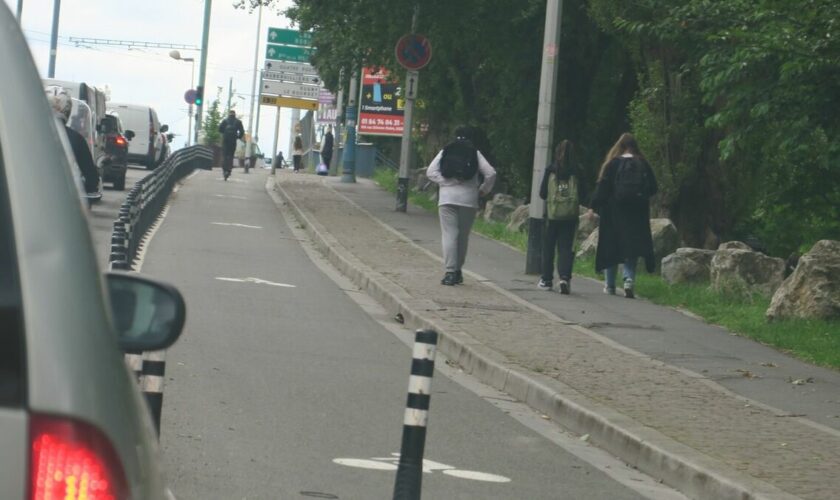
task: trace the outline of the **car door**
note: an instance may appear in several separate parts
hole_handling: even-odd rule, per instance
[[[26,360],[20,286],[10,210],[2,145],[0,143],[0,484],[5,499],[24,499],[27,481],[28,437],[28,415],[26,409]]]

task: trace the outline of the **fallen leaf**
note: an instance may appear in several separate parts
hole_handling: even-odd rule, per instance
[[[766,363],[761,363],[761,366],[774,368],[778,366],[777,365],[771,362],[764,362]]]
[[[590,435],[588,434],[586,434],[580,437],[581,442],[582,441],[588,442],[590,438]]]

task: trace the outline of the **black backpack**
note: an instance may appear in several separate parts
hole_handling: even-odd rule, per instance
[[[453,178],[461,180],[469,180],[476,176],[478,169],[478,158],[477,151],[472,142],[466,139],[458,139],[444,147],[440,163],[441,174],[446,178]]]
[[[620,158],[618,166],[616,170],[614,181],[614,196],[617,201],[623,203],[646,202],[648,198],[649,185],[647,168],[641,161],[635,158]]]
[[[222,133],[224,142],[233,143],[237,138],[237,124],[235,120],[226,119],[223,126],[223,131]]]

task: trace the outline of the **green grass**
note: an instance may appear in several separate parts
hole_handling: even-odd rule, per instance
[[[808,320],[794,319],[770,322],[766,320],[764,314],[769,305],[769,299],[756,296],[746,298],[739,296],[723,295],[711,290],[707,284],[681,285],[669,285],[658,275],[641,272],[637,275],[636,286],[638,295],[657,304],[684,309],[703,318],[706,322],[722,326],[730,331],[792,354],[806,361],[823,366],[840,369],[840,321]],[[504,223],[488,222],[478,217],[473,229],[482,235],[508,244],[524,252],[527,247],[527,233],[509,231]],[[576,259],[575,274],[600,280],[604,277],[594,271],[594,258]],[[374,180],[385,189],[392,192],[396,191],[396,172],[384,169],[375,171]],[[431,211],[436,211],[437,205],[425,193],[409,192],[409,199],[411,203]]]

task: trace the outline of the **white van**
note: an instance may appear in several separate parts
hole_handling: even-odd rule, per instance
[[[42,82],[45,88],[49,86],[60,86],[69,92],[72,98],[79,100],[87,104],[92,114],[94,130],[91,131],[93,139],[93,157],[96,162],[104,153],[104,138],[99,132],[99,126],[106,113],[106,94],[102,91],[91,85],[81,82],[75,82],[44,78]]]
[[[149,169],[155,168],[164,158],[165,149],[161,132],[168,130],[168,126],[160,124],[156,111],[149,106],[128,104],[109,103],[108,114],[113,114],[119,117],[125,131],[132,130],[136,136],[130,141],[127,158],[129,162],[142,164]]]

